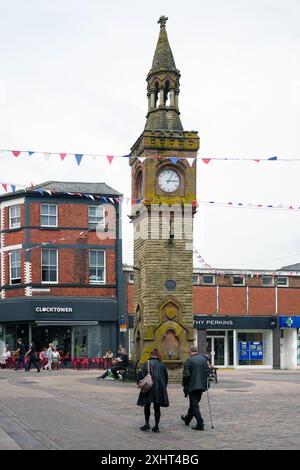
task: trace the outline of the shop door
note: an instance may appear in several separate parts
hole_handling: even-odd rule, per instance
[[[213,366],[224,366],[225,364],[225,360],[224,356],[225,352],[225,338],[222,336],[218,337],[218,336],[209,337],[208,335],[207,340],[207,347],[210,352],[211,350],[211,361]]]

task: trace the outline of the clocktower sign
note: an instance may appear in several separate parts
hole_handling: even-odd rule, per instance
[[[132,179],[132,211],[131,218],[134,229],[134,306],[135,310],[134,349],[135,358],[142,363],[147,360],[152,349],[156,346],[161,351],[163,359],[169,370],[170,379],[178,380],[181,375],[182,365],[194,340],[192,279],[193,273],[193,217],[196,210],[196,158],[199,147],[199,139],[197,131],[184,131],[180,120],[179,103],[179,86],[180,72],[176,67],[166,31],[166,16],[159,18],[160,32],[151,68],[147,76],[148,113],[144,130],[132,147],[130,160]]]

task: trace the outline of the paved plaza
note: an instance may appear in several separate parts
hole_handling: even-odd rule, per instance
[[[201,409],[205,422],[205,432],[199,432],[185,426],[179,416],[187,410],[187,401],[180,386],[169,385],[170,408],[162,409],[161,433],[142,432],[138,429],[143,423],[143,409],[136,406],[138,392],[134,383],[123,383],[119,381],[96,381],[99,371],[44,371],[38,374],[34,371],[27,373],[20,371],[0,370],[0,449],[51,449],[126,450],[131,449],[154,450],[249,449],[300,449],[300,371],[219,371],[219,383],[211,385],[210,396],[214,429],[210,425],[207,396],[202,396]]]

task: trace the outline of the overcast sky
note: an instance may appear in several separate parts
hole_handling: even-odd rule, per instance
[[[18,149],[53,152],[126,155],[144,128],[147,109],[146,76],[150,68],[159,32],[158,18],[162,14],[168,15],[167,30],[176,65],[182,74],[180,100],[181,119],[185,130],[198,130],[201,141],[199,157],[270,158],[299,158],[298,162],[224,162],[198,163],[197,198],[201,201],[295,205],[300,206],[300,144],[299,133],[300,111],[300,0],[186,0],[143,1],[131,0],[0,0],[0,148]],[[205,206],[200,204],[195,222],[194,245],[209,265],[218,268],[274,269],[300,261],[300,211]],[[68,157],[61,163],[58,156],[51,156],[47,162],[41,156],[21,156],[16,158],[0,152],[0,180],[27,185],[53,180],[105,182],[130,197],[130,168],[127,160],[114,159],[110,166],[104,158],[85,157],[79,167],[74,158]],[[132,228],[127,219],[130,204],[123,206],[124,262],[132,263]]]

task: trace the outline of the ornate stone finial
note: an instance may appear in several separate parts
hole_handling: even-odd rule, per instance
[[[163,15],[159,18],[158,23],[160,24],[160,28],[165,28],[167,20],[168,20],[168,17],[167,17]]]

